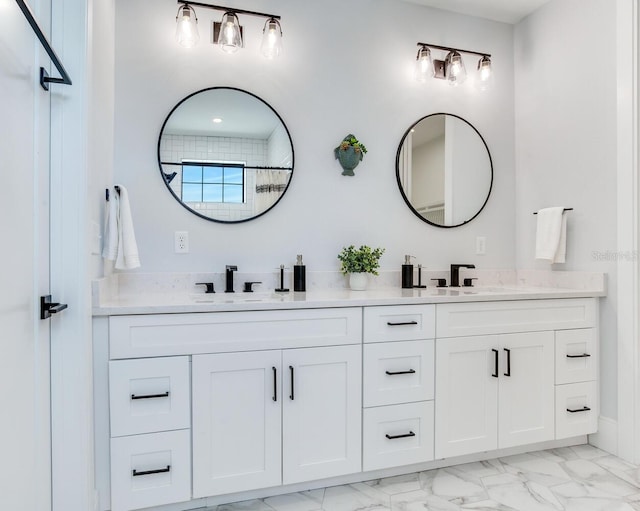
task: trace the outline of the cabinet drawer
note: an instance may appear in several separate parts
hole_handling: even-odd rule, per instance
[[[595,329],[579,329],[575,330],[556,331],[555,343],[556,351],[556,384],[574,383],[595,380],[597,376],[598,359],[595,333]]]
[[[585,328],[596,327],[596,299],[588,298],[579,299],[558,299],[484,302],[480,303],[461,303],[441,304],[437,305],[437,338],[477,335]]]
[[[433,399],[434,389],[434,340],[429,340],[416,341],[391,342],[383,343],[372,343],[364,346],[363,374],[363,403],[366,407],[413,402]]]
[[[190,500],[191,496],[190,449],[190,430],[176,431],[116,438],[111,440],[111,495],[112,511],[124,511]]]
[[[421,402],[365,409],[363,413],[363,471],[413,464],[434,460],[434,410],[433,401]]]
[[[435,305],[404,305],[402,306],[388,306],[366,307],[364,311],[364,334],[363,339],[365,343],[426,339],[433,338],[435,334]]]
[[[362,328],[362,308],[340,308],[204,313],[119,316],[109,317],[110,359],[245,351],[353,344],[361,344]]]
[[[111,437],[190,428],[190,413],[189,356],[177,357],[110,361],[109,366],[110,411]]]
[[[556,386],[556,439],[568,438],[575,436],[593,433],[597,431],[598,417],[598,393],[597,382],[576,383]]]

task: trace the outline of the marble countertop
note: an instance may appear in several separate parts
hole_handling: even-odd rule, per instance
[[[123,294],[113,283],[113,277],[94,283],[93,316],[140,314],[211,312],[287,309],[372,306],[381,305],[435,304],[440,303],[596,297],[606,296],[606,280],[604,274],[588,274],[586,279],[579,279],[570,288],[567,274],[573,272],[560,272],[565,274],[552,279],[544,275],[536,275],[523,278],[505,279],[512,282],[472,287],[440,288],[430,286],[425,289],[403,289],[399,287],[381,287],[358,292],[343,288],[312,289],[306,292],[291,292],[281,293],[267,291],[206,294],[202,291],[189,292],[185,289],[171,290],[156,287],[152,289],[141,286],[134,292],[129,286]]]

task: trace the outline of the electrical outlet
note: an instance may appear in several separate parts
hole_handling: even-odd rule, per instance
[[[486,253],[486,237],[482,236],[478,236],[477,238],[476,236],[476,255],[485,255]]]
[[[185,253],[189,253],[189,239],[187,231],[175,231],[174,236],[174,252],[183,254]]]

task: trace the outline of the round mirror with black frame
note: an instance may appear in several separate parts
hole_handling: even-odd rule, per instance
[[[396,160],[396,174],[399,187],[405,202],[420,219],[434,226],[448,228],[464,225],[476,217],[487,203],[493,184],[493,164],[487,144],[473,125],[455,114],[436,113],[421,118],[406,130],[398,148]]]
[[[195,92],[181,100],[171,111],[164,122],[158,140],[158,160],[162,179],[170,192],[187,210],[207,220],[224,223],[238,223],[254,219],[264,214],[275,206],[287,191],[294,168],[294,152],[291,136],[281,117],[269,104],[254,94],[233,87],[212,87]]]

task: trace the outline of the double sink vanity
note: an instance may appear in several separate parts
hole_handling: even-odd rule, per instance
[[[96,425],[96,480],[100,493],[100,508],[118,511],[182,503],[166,509],[187,509],[259,496],[405,473],[513,452],[580,443],[598,428],[598,297],[605,295],[604,276],[589,274],[589,284],[577,273],[570,288],[571,272],[532,272],[512,279],[513,285],[490,285],[468,288],[401,290],[399,286],[362,291],[342,289],[312,289],[304,293],[205,294],[192,292],[192,283],[170,293],[131,292],[137,287],[123,281],[136,275],[113,275],[94,284],[94,334]]]

